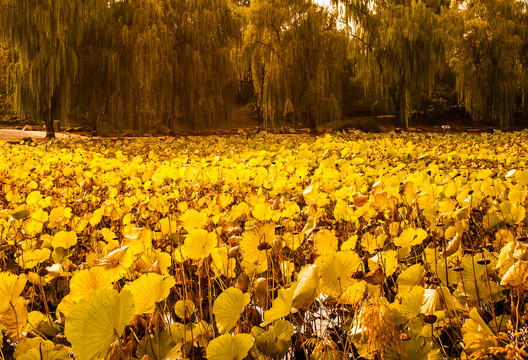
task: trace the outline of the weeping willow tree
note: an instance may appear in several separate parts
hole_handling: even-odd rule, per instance
[[[340,8],[351,29],[350,55],[354,59],[355,71],[359,80],[365,84],[367,92],[376,95],[380,106],[383,110],[395,112],[395,125],[407,128],[413,111],[418,107],[421,93],[432,90],[435,75],[444,64],[444,47],[445,31],[443,25],[443,14],[450,1],[444,0],[335,0],[332,2]]]
[[[236,87],[236,74],[229,58],[232,44],[240,35],[240,28],[225,0],[202,0],[192,1],[170,0],[128,0],[114,3],[109,9],[110,14],[103,27],[92,26],[82,46],[86,53],[86,64],[82,67],[81,81],[89,93],[79,99],[84,116],[104,120],[117,129],[134,129],[142,132],[160,124],[171,129],[180,124],[195,129],[216,126],[227,118],[230,104]],[[95,73],[97,80],[93,81]]]
[[[73,0],[54,1],[50,0],[1,0],[0,25],[0,38],[18,55],[18,61],[10,66],[9,79],[14,88],[14,108],[19,113],[30,116],[45,123],[47,137],[54,137],[53,119],[65,120],[70,112],[71,97],[79,70],[78,48],[84,28],[86,16],[102,11],[106,8],[107,1],[88,0],[81,2]]]
[[[472,0],[459,2],[459,6],[454,9],[454,16],[459,25],[455,27],[456,44],[451,63],[456,74],[457,88],[461,104],[466,108],[474,119],[503,127],[509,126],[513,120],[519,87],[526,83],[523,79],[523,62],[527,61],[520,56],[523,43],[521,37],[521,17],[522,4],[515,0]]]
[[[337,30],[335,19],[324,9],[307,0],[253,0],[249,7],[245,7],[241,10],[246,21],[242,46],[235,51],[235,57],[241,73],[251,72],[257,99],[257,106],[262,109],[264,125],[278,126],[285,124],[296,126],[308,126],[313,129],[319,124],[339,120],[341,107],[341,77],[345,55],[346,39],[343,33]]]

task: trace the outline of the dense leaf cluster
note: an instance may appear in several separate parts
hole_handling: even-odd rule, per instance
[[[71,350],[77,359],[152,358],[279,359],[287,354],[298,359],[486,358],[512,359],[526,357],[528,266],[527,224],[528,160],[526,132],[509,134],[370,136],[355,134],[318,137],[269,135],[263,132],[257,136],[96,141],[85,140],[0,146],[0,323],[4,358],[14,351],[15,359],[41,359],[44,352],[55,359],[67,359]]]

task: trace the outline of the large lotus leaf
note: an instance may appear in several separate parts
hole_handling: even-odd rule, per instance
[[[257,326],[254,326],[251,331],[252,335],[255,337],[256,343],[255,353],[258,355],[262,355],[271,359],[282,359],[291,346],[292,342],[291,338],[294,332],[293,326],[287,321],[281,320],[277,320],[269,327],[267,331]]]
[[[136,314],[152,313],[154,311],[156,303],[164,300],[169,294],[171,289],[175,284],[175,279],[172,277],[167,277],[154,273],[149,273],[141,276],[137,279],[125,286],[124,289],[130,290],[134,297],[135,309]]]
[[[399,293],[398,297],[401,298],[401,312],[409,318],[413,318],[419,314],[424,300],[424,288],[420,286],[416,286],[408,291]]]
[[[181,357],[181,349],[182,343],[174,340],[169,331],[163,331],[157,335],[149,336],[145,336],[137,346],[136,354],[139,358],[143,358],[146,354],[151,359],[176,359]]]
[[[297,285],[294,292],[293,297],[293,307],[300,309],[308,309],[312,304],[318,294],[318,290],[320,279],[320,275],[318,267],[315,265],[307,265],[301,269],[298,274]]]
[[[120,293],[112,289],[99,289],[82,298],[79,303],[75,307],[69,314],[66,320],[65,329],[66,338],[72,345],[74,355],[83,360],[95,359],[105,355],[112,343],[121,337],[125,326],[133,319],[135,312],[134,297],[130,291],[124,290]]]
[[[465,349],[466,353],[471,354],[474,352],[484,351],[489,348],[499,346],[499,341],[494,335],[492,331],[478,313],[477,308],[472,308],[469,314],[469,318],[462,327],[463,340],[465,344]]]
[[[112,288],[112,283],[106,271],[101,267],[91,267],[93,268],[77,271],[70,280],[70,294],[72,301],[77,302],[86,295],[96,290],[106,288]]]
[[[425,273],[424,267],[420,264],[416,264],[411,266],[405,270],[399,275],[397,280],[399,292],[400,294],[408,292],[413,286],[419,285]]]
[[[264,312],[264,321],[260,326],[265,326],[270,323],[282,318],[286,316],[291,312],[293,301],[293,295],[297,284],[295,284],[287,289],[281,288],[277,297],[273,300],[272,307],[268,310]]]
[[[217,326],[220,333],[224,334],[230,331],[235,325],[239,319],[242,309],[251,302],[249,293],[243,293],[239,288],[228,288],[219,295],[215,301],[213,307],[213,312],[215,316]]]
[[[442,359],[442,355],[439,349],[437,348],[430,342],[422,336],[415,334],[413,334],[410,340],[404,342],[404,344],[407,356],[407,360],[438,360]]]
[[[334,231],[328,230],[326,229],[316,233],[314,237],[314,243],[317,255],[321,255],[332,254],[336,252],[338,248],[338,240],[336,236]]]
[[[14,354],[15,360],[66,360],[70,359],[69,354],[71,350],[63,345],[53,343],[52,341],[46,340],[40,337],[30,338],[25,339],[18,344]]]
[[[10,308],[10,302],[14,302],[19,296],[23,290],[27,281],[27,279],[25,275],[18,276],[7,272],[2,272],[0,275],[0,313],[4,312]]]
[[[394,239],[394,244],[401,247],[410,247],[421,244],[427,237],[427,232],[420,228],[408,228],[402,232],[402,233],[399,237]]]
[[[252,347],[254,342],[253,336],[249,334],[238,334],[234,335],[226,334],[216,338],[209,343],[206,350],[206,355],[208,360],[241,360],[245,358]]]
[[[264,226],[256,226],[249,229],[244,232],[240,243],[240,247],[244,260],[252,264],[264,264],[264,272],[267,268],[267,252],[265,247],[259,247],[259,244],[263,243],[267,243],[271,245],[276,236],[275,235],[275,229],[272,223]]]
[[[354,283],[354,279],[351,278],[351,274],[359,269],[362,264],[361,258],[354,252],[350,251],[339,251],[339,252],[318,257],[316,263],[320,271],[321,277],[320,290],[330,296],[340,296],[348,287]]]
[[[8,336],[15,342],[21,340],[25,335],[23,331],[27,324],[28,316],[27,305],[25,299],[21,297],[19,297],[11,302],[9,308],[4,312],[0,314],[0,321],[5,327],[5,331]]]
[[[203,229],[190,229],[184,243],[183,248],[183,252],[186,258],[197,260],[202,260],[209,256],[212,252],[218,245],[218,240],[215,232],[209,232]]]

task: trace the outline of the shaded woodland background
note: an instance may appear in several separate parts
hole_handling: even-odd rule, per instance
[[[26,0],[0,0],[0,118],[16,114],[46,125],[48,135],[53,136],[53,120],[59,120],[62,127],[85,126],[95,130],[161,132],[184,128],[194,130],[227,127],[253,117],[261,126],[276,127],[315,128],[326,125],[335,126],[345,119],[390,115],[395,126],[439,125],[454,119],[505,128],[524,125],[528,109],[528,16],[526,2],[513,0],[334,0],[330,10],[307,0]]]

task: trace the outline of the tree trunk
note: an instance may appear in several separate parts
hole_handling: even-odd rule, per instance
[[[397,128],[401,126],[401,115],[399,97],[396,90],[394,90],[390,92],[390,94],[394,109],[394,126]]]
[[[408,130],[408,120],[405,113],[406,106],[405,101],[405,95],[403,89],[397,89],[399,90],[394,90],[390,92],[392,103],[393,101],[394,112],[395,118],[394,123],[395,127],[402,127],[406,130]]]
[[[311,132],[314,133],[317,131],[317,127],[315,121],[314,121],[311,113],[309,111],[307,115],[308,123],[309,127]]]
[[[54,127],[52,114],[51,109],[44,115],[45,119],[45,125],[46,135],[45,137],[49,139],[54,139],[55,137],[55,131]]]

